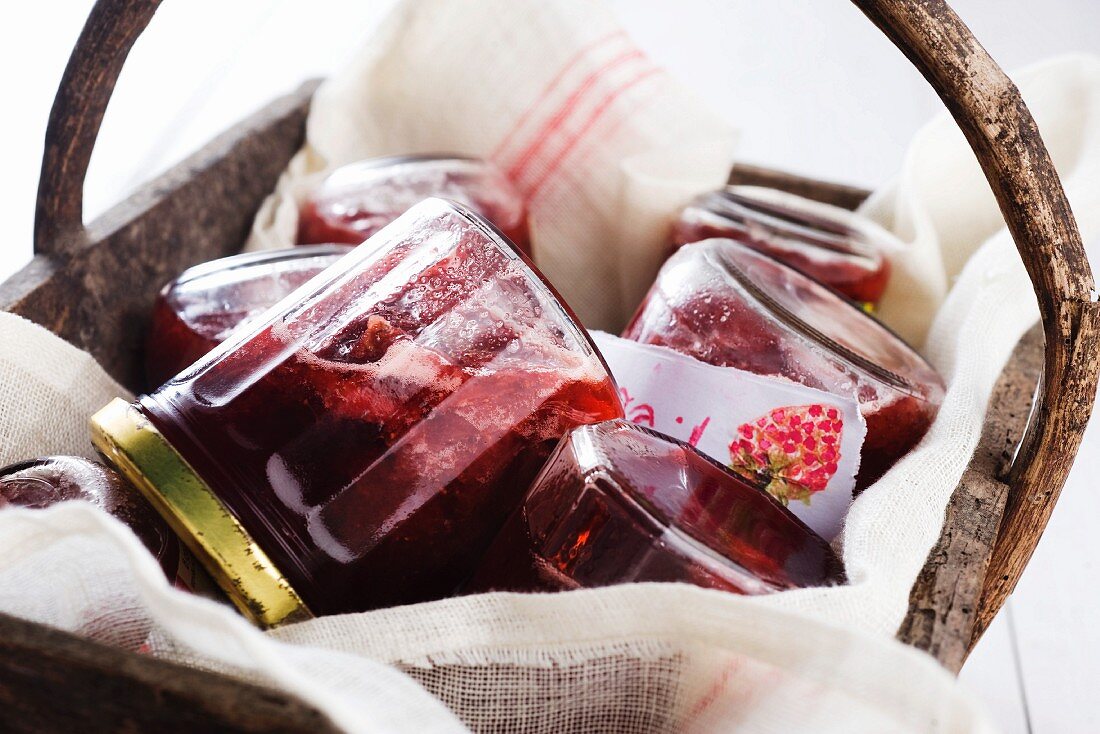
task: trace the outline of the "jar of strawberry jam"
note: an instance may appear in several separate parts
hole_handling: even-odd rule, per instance
[[[900,250],[901,244],[892,234],[867,219],[847,210],[777,190],[753,186],[732,186],[699,196],[680,212],[672,227],[670,253],[685,244],[712,238],[733,239],[774,258],[834,289],[856,302],[876,304],[882,296],[890,275],[889,255]]]
[[[830,289],[751,248],[731,240],[713,239],[685,246],[667,261],[623,336],[644,343],[665,346],[713,365],[734,367],[766,376],[780,376],[812,387],[855,398],[867,424],[856,488],[864,488],[877,479],[924,436],[938,410],[945,389],[941,377],[911,347],[872,317]]]
[[[466,591],[510,590],[519,591],[558,590],[648,581],[680,581],[740,594],[753,595],[804,587],[844,583],[843,565],[827,543],[779,503],[684,443],[624,420],[577,427],[563,438],[521,504],[487,552]]]
[[[100,463],[73,456],[51,456],[26,461],[0,468],[0,507],[23,507],[33,509],[44,509],[66,501],[79,500],[87,502],[113,516],[128,526],[156,559],[169,579],[185,585],[192,573],[184,570],[189,564],[189,558],[182,558],[178,539],[161,517],[137,491],[115,472]]]
[[[616,388],[585,332],[547,284],[486,220],[457,204],[431,198],[419,204],[226,341],[187,370],[130,406],[118,400],[92,418],[95,444],[151,496],[245,612],[268,626],[313,615],[355,611],[448,596],[464,581],[563,433],[576,426],[622,416]]]
[[[162,289],[155,304],[150,329],[146,339],[146,372],[149,386],[157,386],[177,374],[222,342],[237,326],[262,313],[351,250],[351,246],[324,244],[236,255],[204,263],[188,269]]]
[[[334,242],[358,244],[395,219],[410,207],[428,197],[442,197],[459,202],[488,219],[525,254],[531,254],[524,198],[498,168],[485,160],[449,155],[423,155],[368,159],[340,167],[325,178],[309,195],[300,208],[298,244]]]

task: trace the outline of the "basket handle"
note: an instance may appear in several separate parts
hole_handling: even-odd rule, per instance
[[[34,249],[36,254],[61,255],[78,249],[85,242],[83,218],[83,187],[90,159],[107,106],[124,63],[133,44],[147,26],[162,0],[97,0],[79,36],[62,77],[47,124],[43,159],[39,182],[34,228]]]
[[[944,0],[852,0],[914,64],[941,97],[973,149],[996,198],[1029,275],[1038,300],[1045,337],[1044,371],[1029,426],[1005,479],[1011,490],[987,572],[976,618],[973,641],[979,638],[1017,583],[1042,534],[1078,450],[1095,399],[1100,358],[1100,315],[1093,278],[1077,226],[1057,173],[1034,120],[1016,88]]]
[[[1091,272],[1071,210],[1046,147],[1018,91],[944,0],[852,0],[905,54],[933,86],[969,141],[994,193],[1035,288],[1046,338],[1044,375],[1030,425],[1006,479],[1012,489],[988,571],[975,634],[979,635],[1014,587],[1045,526],[1079,446],[1095,398],[1100,350],[1100,317]],[[37,253],[62,255],[83,244],[82,189],[92,149],[117,77],[130,49],[162,0],[98,0],[77,42],[64,75],[49,120],[35,223],[35,248]]]

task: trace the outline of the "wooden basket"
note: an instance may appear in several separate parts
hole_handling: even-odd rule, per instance
[[[930,653],[956,672],[1018,580],[1043,531],[1080,444],[1096,390],[1100,348],[1100,309],[1076,224],[1046,148],[1019,92],[943,0],[852,0],[920,70],[942,98],[972,146],[1000,206],[1036,291],[1043,322],[1021,340],[992,394],[983,435],[948,507],[944,528],[911,592],[909,613],[896,636]],[[192,264],[239,251],[259,205],[304,139],[304,124],[315,83],[308,84],[248,118],[87,226],[82,223],[82,191],[87,166],[106,106],[129,49],[150,20],[161,0],[98,0],[69,60],[50,116],[38,195],[33,262],[0,286],[0,307],[39,323],[94,356],[107,371],[132,389],[140,385],[141,336],[158,286]],[[45,731],[98,730],[334,732],[321,713],[285,694],[98,644],[36,624],[0,615],[0,685],[4,730]],[[754,167],[736,166],[730,181],[765,184],[853,209],[867,192]]]

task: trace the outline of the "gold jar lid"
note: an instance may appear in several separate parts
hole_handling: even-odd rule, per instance
[[[262,626],[269,627],[308,619],[313,616],[285,577],[205,482],[136,406],[117,398],[91,417],[92,442],[99,450],[150,502],[165,519],[243,614]]]

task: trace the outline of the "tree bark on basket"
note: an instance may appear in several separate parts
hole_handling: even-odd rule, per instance
[[[944,529],[911,592],[909,613],[898,632],[899,639],[931,652],[946,668],[957,670],[1016,582],[1041,535],[1078,447],[1095,393],[1100,343],[1100,321],[1090,272],[1073,218],[1048,153],[1019,93],[942,0],[852,0],[915,64],[944,100],[976,152],[1034,284],[1044,322],[1021,341],[995,389],[980,444],[948,507]],[[104,110],[127,53],[160,4],[160,0],[98,0],[74,49],[49,120],[36,219],[34,262],[0,286],[0,309],[23,315],[92,353],[113,376],[140,390],[141,334],[158,286],[189,265],[239,250],[259,205],[303,140],[306,111],[315,85],[308,85],[247,119],[86,227],[83,223],[81,198],[85,173]],[[329,732],[335,729],[314,709],[283,693],[99,645],[70,634],[0,615],[0,689],[10,704],[1,717],[9,730],[70,732],[78,720],[82,731],[161,730]],[[867,192],[751,166],[737,166],[731,181],[769,185],[850,208],[857,206]],[[1044,374],[1029,423],[1029,406],[1040,372]],[[1013,462],[1011,451],[1027,435]]]

